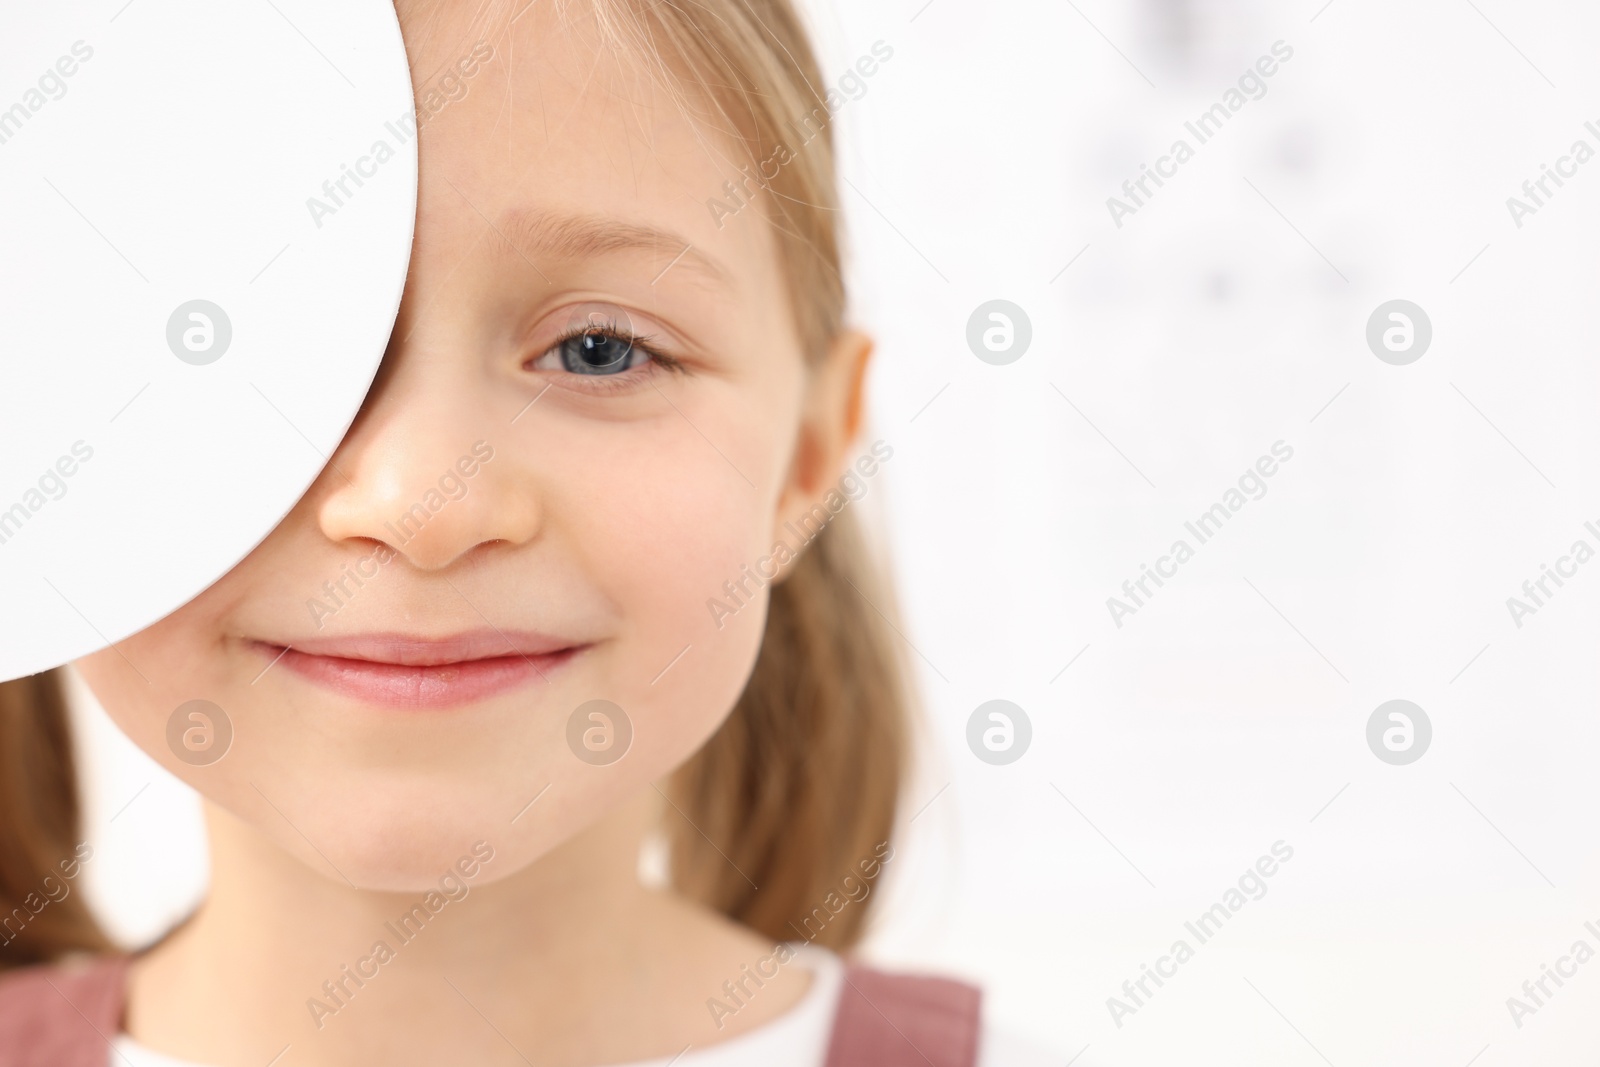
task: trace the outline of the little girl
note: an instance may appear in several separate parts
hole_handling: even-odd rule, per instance
[[[258,548],[202,595],[150,628],[74,665],[121,730],[203,796],[213,874],[206,902],[179,928],[132,957],[116,953],[76,894],[59,891],[93,855],[81,839],[61,680],[53,673],[0,685],[0,1064],[250,1067],[337,1064],[950,1065],[1022,1063],[979,1024],[979,992],[955,981],[890,975],[846,963],[895,855],[891,840],[907,732],[906,698],[884,592],[866,565],[847,502],[893,449],[860,439],[869,339],[846,328],[827,88],[789,0],[398,1],[419,101],[427,101],[412,268],[386,360],[360,415],[317,483]],[[639,858],[664,842],[668,863],[654,879]]]

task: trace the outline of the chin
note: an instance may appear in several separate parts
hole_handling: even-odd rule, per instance
[[[274,799],[284,818],[267,809],[263,819],[259,796],[244,796],[248,820],[296,859],[339,884],[352,884],[359,889],[417,895],[437,889],[442,878],[453,876],[474,888],[518,874],[588,827],[641,784],[603,774],[574,780],[557,777],[542,794],[517,774],[515,782],[496,782],[487,768],[477,776],[376,776],[344,775],[338,785],[314,790],[283,783],[276,788],[292,801]]]
[[[537,857],[523,855],[506,840],[494,841],[491,834],[475,834],[465,827],[418,824],[414,819],[401,823],[389,822],[359,841],[353,838],[343,841],[339,857],[324,849],[343,877],[362,890],[421,895],[454,881],[473,888],[501,879]]]
[[[375,783],[350,774],[335,786],[307,790],[302,783],[272,783],[258,778],[261,788],[221,800],[240,818],[298,861],[340,885],[396,893],[422,893],[438,889],[441,878],[452,876],[476,887],[514,872],[510,857],[520,854],[520,867],[537,857],[511,837],[526,838],[522,819],[514,828],[503,810],[507,803],[479,783]],[[263,802],[271,795],[272,808]]]

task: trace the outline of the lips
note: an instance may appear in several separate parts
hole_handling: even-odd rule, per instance
[[[258,651],[305,680],[365,703],[402,708],[445,708],[477,703],[526,685],[547,683],[549,675],[577,655],[587,645],[527,632],[484,630],[439,637],[387,633],[311,639],[287,645],[263,641],[250,642]]]

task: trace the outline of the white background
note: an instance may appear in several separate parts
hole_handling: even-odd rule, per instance
[[[910,0],[820,13],[825,69],[839,75],[881,38],[895,53],[839,116],[858,318],[880,337],[871,432],[896,448],[864,504],[890,538],[910,655],[927,705],[926,756],[868,954],[884,962],[964,974],[985,984],[994,1020],[1085,1064],[1578,1064],[1600,1056],[1600,961],[1589,963],[1518,1029],[1504,1002],[1577,940],[1600,914],[1594,707],[1599,560],[1517,629],[1504,602],[1557,557],[1599,516],[1594,337],[1599,159],[1518,230],[1504,202],[1600,121],[1600,12],[1579,3],[1468,2],[1112,0]],[[204,878],[191,801],[100,726],[96,731],[94,893],[116,889],[125,937],[150,936],[190,905]],[[1295,55],[1155,198],[1117,229],[1104,203],[1280,39]],[[1120,630],[1104,604],[1280,439],[1295,457]],[[1278,839],[1295,857],[1137,1013],[1115,1026],[1105,1001],[1161,954]],[[1363,336],[1372,309],[1395,297],[1416,301],[1433,320],[1432,349],[1406,368],[1376,360]],[[1018,702],[1033,721],[1032,748],[1011,766],[984,765],[965,746],[966,717],[994,697]],[[1410,767],[1380,763],[1364,740],[1368,715],[1393,697],[1417,701],[1433,721],[1432,747]],[[968,314],[994,297],[1019,303],[1032,319],[1032,348],[1005,368],[979,362],[964,341]]]

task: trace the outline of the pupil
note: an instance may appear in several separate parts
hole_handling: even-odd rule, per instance
[[[576,340],[582,370],[601,370],[624,365],[631,348],[631,343],[604,332],[596,330],[586,332]]]

